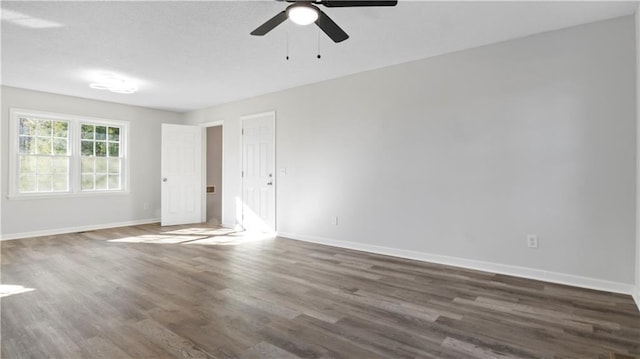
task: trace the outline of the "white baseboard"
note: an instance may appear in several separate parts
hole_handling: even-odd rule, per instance
[[[302,235],[285,232],[277,232],[278,236],[298,240],[363,251],[385,255],[453,266],[489,272],[514,276],[573,286],[617,293],[633,295],[640,309],[640,295],[635,285],[598,279],[542,270],[530,268],[475,260],[401,249],[366,244],[354,242],[337,240],[320,237]]]
[[[111,223],[99,224],[87,226],[73,227],[61,228],[46,230],[8,234],[4,235],[0,235],[0,241],[11,240],[25,238],[45,236],[80,232],[112,228],[131,226],[155,223],[160,222],[160,218],[153,218],[151,219],[147,219],[131,221]]]

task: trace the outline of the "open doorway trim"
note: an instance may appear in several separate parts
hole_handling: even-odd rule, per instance
[[[207,132],[207,128],[211,127],[222,126],[222,151],[221,186],[222,190],[220,194],[221,196],[221,205],[223,210],[221,212],[221,225],[227,224],[224,209],[226,205],[224,192],[225,186],[225,177],[224,173],[225,163],[225,149],[224,144],[225,140],[224,129],[224,120],[217,120],[219,121],[206,122],[200,124],[202,135],[202,183],[205,184],[207,183]],[[207,200],[206,185],[202,186],[201,201],[201,214],[202,212],[201,221],[203,223],[207,221]]]

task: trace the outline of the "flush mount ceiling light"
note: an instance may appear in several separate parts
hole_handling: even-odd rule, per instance
[[[130,94],[135,92],[139,89],[132,81],[112,73],[99,73],[96,77],[95,81],[89,85],[92,89],[107,90],[116,93],[126,94]]]
[[[287,8],[286,11],[288,18],[295,23],[299,25],[308,25],[315,22],[318,18],[318,9],[311,5],[306,3],[302,3],[300,4],[295,4]]]

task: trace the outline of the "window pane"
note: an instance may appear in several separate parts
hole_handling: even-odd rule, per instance
[[[68,175],[54,175],[53,178],[53,190],[56,191],[68,191]]]
[[[94,188],[94,175],[92,174],[83,174],[81,178],[81,190],[93,190]]]
[[[53,142],[53,153],[59,155],[67,155],[67,140],[65,139],[54,139]]]
[[[38,157],[37,160],[37,170],[38,174],[48,174],[52,172],[51,163],[51,158],[47,157]]]
[[[38,187],[38,192],[51,192],[52,190],[52,176],[50,175],[38,175],[38,181],[37,179]]]
[[[28,175],[24,176],[20,176],[19,181],[19,192],[23,193],[28,192],[35,192],[36,190],[36,176],[34,175]]]
[[[108,166],[109,171],[107,171],[111,174],[119,174],[120,172],[120,159],[115,158],[112,158],[108,159]]]
[[[107,173],[107,158],[96,158],[95,161],[95,172],[98,173]]]
[[[19,129],[20,136],[21,135],[26,135],[35,136],[36,134],[36,123],[34,120],[26,118],[20,118]]]
[[[83,124],[81,127],[81,139],[86,139],[93,140],[94,138],[94,126],[92,125],[87,125]]]
[[[19,152],[22,153],[35,154],[34,138],[30,137],[23,137],[21,136],[19,140]]]
[[[95,155],[99,157],[106,157],[107,153],[107,149],[106,142],[96,142],[95,145]]]
[[[96,140],[106,140],[106,132],[107,134],[106,126],[96,126],[95,128]]]
[[[107,188],[107,176],[103,174],[96,174],[96,182],[95,189],[98,190],[106,190]]]
[[[41,154],[48,155],[52,154],[52,143],[51,138],[38,137],[36,142],[37,144],[36,149],[38,154]]]
[[[69,173],[69,162],[68,158],[53,158],[52,161],[52,172],[58,174],[65,174],[65,175]]]
[[[120,140],[120,135],[119,137],[120,128],[110,127],[108,129],[108,137],[109,141],[115,142],[119,142]]]
[[[81,161],[81,171],[83,174],[86,173],[93,173],[94,171],[94,158],[82,158]]]
[[[37,131],[38,136],[50,137],[52,134],[52,121],[50,120],[38,120]]]
[[[108,183],[109,189],[120,189],[120,176],[118,175],[109,175],[108,178]]]
[[[68,123],[63,121],[53,121],[53,136],[56,137],[63,138],[67,138],[68,136]]]
[[[92,156],[94,155],[94,151],[93,146],[94,142],[90,141],[82,141],[81,144],[81,155],[84,156]]]
[[[117,143],[109,143],[109,156],[112,157],[119,157],[119,144]]]
[[[36,170],[36,157],[34,156],[20,156],[20,166],[19,170],[20,174],[35,174]]]

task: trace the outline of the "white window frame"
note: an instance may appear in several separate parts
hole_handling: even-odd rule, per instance
[[[84,197],[88,196],[105,195],[109,196],[126,194],[130,194],[129,168],[129,143],[130,129],[129,122],[125,121],[57,113],[26,109],[10,108],[9,137],[9,199],[30,199],[53,198]],[[68,121],[70,158],[69,177],[69,191],[59,192],[20,193],[18,189],[19,167],[18,157],[19,153],[19,119],[22,116],[46,119]],[[120,135],[120,148],[123,160],[121,167],[121,190],[101,190],[81,191],[81,184],[80,154],[81,132],[81,123],[99,125],[103,125],[122,128]]]

